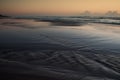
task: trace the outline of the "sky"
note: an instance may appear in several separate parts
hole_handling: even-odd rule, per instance
[[[85,11],[89,11],[93,13],[106,13],[108,11],[116,11],[120,13],[120,0],[0,0],[0,13],[4,14],[19,15],[29,15],[27,14],[35,15],[33,14],[38,15],[71,15],[78,14]]]

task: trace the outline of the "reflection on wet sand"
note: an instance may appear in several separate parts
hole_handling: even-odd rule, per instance
[[[4,25],[7,26],[21,27],[26,28],[32,28],[32,29],[41,27],[45,27],[46,25],[46,27],[52,25],[48,22],[36,22],[33,20],[17,19],[2,19],[1,18],[0,23],[3,27]]]
[[[117,46],[116,49],[119,49],[120,43],[119,44],[120,36],[120,29],[119,29],[120,27],[115,25],[99,24],[94,24],[92,23],[80,26],[56,26],[50,25],[50,22],[36,22],[33,20],[15,19],[2,19],[0,23],[2,27],[0,34],[2,41],[0,43],[15,43],[13,42],[18,43],[50,43],[63,45],[69,47],[75,48],[79,47],[78,48],[82,46],[86,46],[90,48],[100,48],[113,49],[114,46]],[[106,46],[104,45],[105,43],[106,45]],[[7,31],[6,29],[7,27]]]
[[[101,24],[87,24],[87,25],[76,27],[68,27],[70,28],[82,31],[85,32],[82,34],[86,34],[90,36],[96,36],[100,38],[98,39],[105,39],[109,42],[110,41],[115,41],[113,43],[116,43],[117,40],[118,41],[119,41],[120,39],[120,35],[119,37],[120,33],[120,26],[113,25]],[[79,34],[79,31],[78,32]],[[118,43],[120,42],[118,42],[117,42]]]

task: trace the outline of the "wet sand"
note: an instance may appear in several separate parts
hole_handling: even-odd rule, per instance
[[[119,25],[103,24],[93,23],[89,23],[82,25],[78,26],[72,26],[54,25],[49,22],[37,22],[33,20],[15,19],[1,19],[0,26],[0,73],[2,76],[1,78],[7,79],[18,80],[72,80],[119,80],[120,78],[120,64],[119,66],[120,60],[120,29]]]

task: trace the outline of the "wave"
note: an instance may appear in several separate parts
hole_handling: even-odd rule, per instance
[[[50,22],[54,25],[61,26],[78,26],[83,25],[89,23],[96,23],[107,24],[120,25],[120,18],[118,17],[94,17],[90,16],[92,17],[88,16],[67,16],[69,17],[61,16],[42,16],[38,17],[21,17],[19,18],[26,19],[32,19],[36,21]]]

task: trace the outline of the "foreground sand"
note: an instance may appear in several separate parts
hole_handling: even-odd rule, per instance
[[[17,51],[8,50],[7,52],[5,51],[2,52],[0,60],[0,74],[2,75],[0,78],[4,79],[17,80],[105,80],[119,80],[120,78],[120,54],[104,53],[104,51],[85,50],[49,50],[31,51]]]

